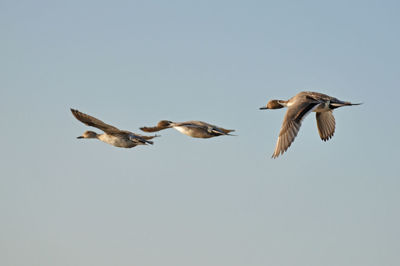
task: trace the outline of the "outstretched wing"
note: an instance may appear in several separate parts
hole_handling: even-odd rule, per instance
[[[301,126],[302,120],[312,111],[317,107],[320,103],[316,101],[312,101],[304,102],[304,101],[299,103],[295,103],[289,107],[285,115],[284,119],[279,135],[275,149],[274,154],[273,152],[272,158],[275,158],[284,153],[290,146],[296,137]]]
[[[83,113],[77,110],[71,108],[71,111],[75,118],[82,122],[83,123],[89,126],[95,127],[107,133],[112,133],[116,131],[119,131],[119,129],[113,126],[107,124],[100,120],[89,115]]]
[[[326,112],[320,112],[316,113],[316,117],[318,130],[320,137],[323,141],[326,141],[333,137],[335,130],[335,119],[331,110]]]

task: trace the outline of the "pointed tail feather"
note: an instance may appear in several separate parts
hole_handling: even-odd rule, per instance
[[[336,107],[351,106],[356,105],[360,105],[363,103],[359,103],[343,102],[339,102],[335,103],[334,102],[330,103],[331,106]]]
[[[223,131],[226,135],[236,136],[237,135],[230,134],[228,133],[233,132],[236,130],[228,129],[220,128],[222,132]]]

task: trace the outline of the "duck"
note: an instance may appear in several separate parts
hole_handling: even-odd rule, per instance
[[[275,149],[272,155],[272,158],[276,158],[286,152],[293,142],[297,135],[303,120],[310,112],[315,112],[318,131],[322,141],[327,141],[332,138],[335,132],[335,119],[333,115],[333,110],[345,106],[359,105],[363,103],[353,103],[346,101],[342,101],[334,97],[321,93],[317,92],[303,91],[288,100],[271,100],[259,110],[280,109],[286,107],[287,111],[284,117]]]
[[[149,140],[154,138],[159,136],[158,135],[150,136],[146,136],[133,133],[125,130],[121,130],[102,121],[94,117],[71,108],[70,110],[75,118],[86,125],[94,127],[102,130],[105,134],[99,134],[93,131],[85,131],[82,135],[77,137],[79,139],[97,139],[101,141],[116,147],[123,148],[132,148],[138,145],[142,145],[153,144],[153,141]]]
[[[157,126],[151,127],[141,127],[140,129],[145,132],[155,132],[169,128],[173,128],[177,130],[181,133],[194,138],[210,138],[220,136],[234,136],[230,133],[236,130],[222,128],[205,122],[199,121],[175,122],[170,121],[166,120],[162,120],[158,122]]]

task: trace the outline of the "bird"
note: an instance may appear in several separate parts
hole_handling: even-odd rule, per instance
[[[347,106],[359,105],[363,103],[354,103],[338,100],[340,99],[316,92],[303,91],[288,100],[272,100],[268,101],[267,105],[260,108],[260,110],[273,109],[278,109],[287,107],[287,111],[284,117],[283,122],[272,158],[276,158],[280,155],[287,151],[296,137],[300,128],[303,119],[311,112],[316,112],[316,119],[318,131],[321,140],[326,141],[333,137],[335,130],[335,119],[333,115],[333,110],[340,107]]]
[[[81,112],[75,109],[70,109],[76,119],[89,126],[95,127],[105,132],[104,134],[99,134],[95,132],[91,131],[85,131],[82,135],[77,137],[79,139],[98,139],[113,146],[123,148],[130,148],[134,147],[138,145],[142,145],[153,144],[153,141],[149,140],[154,138],[159,136],[158,135],[150,136],[145,136],[133,133],[125,130],[121,130],[87,114]]]
[[[229,133],[235,131],[231,129],[225,129],[205,122],[199,121],[175,122],[170,121],[166,120],[162,120],[158,122],[157,126],[153,127],[141,127],[140,129],[145,132],[155,132],[169,128],[173,128],[184,134],[194,138],[209,138],[213,137],[226,135],[233,136],[233,135]]]

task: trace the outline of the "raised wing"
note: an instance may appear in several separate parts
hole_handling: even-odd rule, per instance
[[[82,122],[83,123],[89,126],[95,127],[107,133],[112,133],[118,131],[119,131],[119,129],[113,126],[107,124],[100,120],[89,115],[83,113],[77,110],[71,108],[71,111],[75,118]]]

